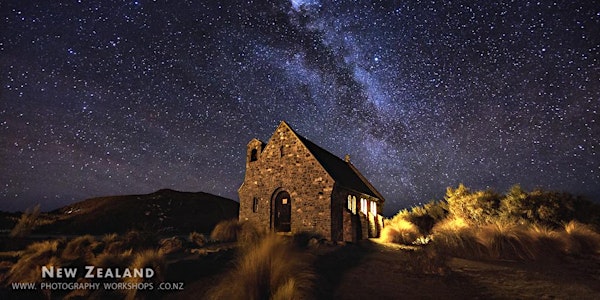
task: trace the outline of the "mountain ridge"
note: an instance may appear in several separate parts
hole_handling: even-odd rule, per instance
[[[188,233],[194,231],[205,233],[209,233],[219,221],[238,217],[239,203],[233,200],[204,192],[183,192],[170,189],[161,189],[155,192],[147,194],[106,196],[90,198],[56,209],[45,214],[52,221],[38,227],[33,233],[56,234],[91,234],[122,233],[131,230],[149,231],[171,233]]]

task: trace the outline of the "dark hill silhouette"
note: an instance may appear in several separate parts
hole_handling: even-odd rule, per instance
[[[132,230],[152,231],[158,233],[181,233],[185,234],[194,231],[205,233],[209,233],[219,221],[238,217],[239,204],[233,200],[206,193],[181,192],[168,189],[163,189],[153,193],[144,195],[129,195],[92,198],[60,208],[49,213],[55,217],[57,221],[40,227],[34,232],[46,234],[89,234],[122,233]]]

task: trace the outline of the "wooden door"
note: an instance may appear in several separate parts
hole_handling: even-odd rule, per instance
[[[291,232],[291,199],[289,193],[282,191],[275,196],[274,210],[274,214],[273,218],[275,231],[280,232]]]

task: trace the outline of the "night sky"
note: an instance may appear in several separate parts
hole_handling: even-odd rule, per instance
[[[281,120],[285,120],[300,134],[342,158],[348,152],[352,161],[387,199],[385,213],[389,215],[404,207],[443,197],[446,187],[463,183],[474,189],[490,187],[501,193],[517,182],[527,190],[540,187],[571,192],[600,201],[600,4],[596,1],[407,1],[211,1],[8,1],[0,3],[0,210],[21,210],[40,202],[44,211],[95,196],[150,193],[162,188],[208,192],[237,200],[237,191],[244,177],[246,144],[254,137],[267,141]]]

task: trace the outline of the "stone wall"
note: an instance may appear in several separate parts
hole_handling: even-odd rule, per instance
[[[246,220],[268,229],[272,228],[272,201],[277,191],[287,191],[290,195],[292,208],[291,221],[291,231],[295,233],[305,231],[317,233],[328,239],[333,239],[331,230],[332,218],[332,209],[331,196],[333,189],[334,181],[293,132],[286,124],[282,123],[277,129],[267,144],[262,148],[264,144],[257,140],[252,140],[247,146],[246,173],[244,181],[239,190],[240,204],[240,221]],[[258,201],[255,212],[254,209],[254,197]],[[253,162],[253,149],[258,154]]]
[[[341,187],[336,185],[332,197],[332,203],[336,204],[339,203],[339,213],[331,213],[338,218],[332,218],[332,229],[334,233],[334,237],[340,237],[336,240],[350,241],[355,242],[361,239],[365,239],[369,237],[378,237],[381,229],[375,224],[375,220],[370,213],[364,214],[360,212],[360,198],[367,199],[367,203],[376,202],[378,205],[378,212],[382,211],[382,206],[378,199],[368,195],[357,192],[347,188]],[[356,200],[356,208],[354,213],[348,206],[348,196]],[[373,218],[373,222],[369,221]],[[339,222],[340,226],[336,226]]]

